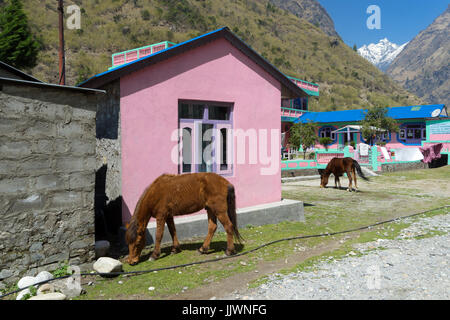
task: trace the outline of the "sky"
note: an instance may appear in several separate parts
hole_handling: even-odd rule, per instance
[[[390,41],[400,45],[410,41],[419,33],[426,28],[440,15],[445,11],[450,2],[450,0],[339,0],[317,0],[331,17],[334,22],[336,30],[346,44],[352,47],[355,43],[358,48],[371,43],[378,43],[381,39],[386,38]],[[367,26],[367,21],[375,12],[367,13],[367,8],[372,5],[379,6],[381,29],[369,29]]]

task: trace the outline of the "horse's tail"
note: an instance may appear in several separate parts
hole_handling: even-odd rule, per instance
[[[356,169],[357,172],[360,177],[367,181],[369,181],[369,180],[364,174],[362,171],[362,170],[359,164],[356,160],[353,159],[353,164]]]
[[[233,185],[229,184],[228,187],[227,199],[228,211],[227,209],[228,216],[233,226],[233,232],[236,240],[240,243],[244,240],[243,239],[238,230],[237,221],[236,206],[235,195],[235,191]]]

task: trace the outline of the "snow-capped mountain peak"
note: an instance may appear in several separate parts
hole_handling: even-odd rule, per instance
[[[391,42],[386,38],[380,40],[377,44],[372,43],[368,45],[365,45],[358,49],[358,53],[376,66],[384,72],[390,64],[404,48],[408,44],[398,45]]]

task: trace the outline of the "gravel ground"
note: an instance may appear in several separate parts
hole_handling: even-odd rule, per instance
[[[450,299],[450,233],[450,214],[412,220],[402,220],[401,222],[413,222],[408,228],[402,230],[401,234],[394,240],[380,239],[374,242],[360,244],[356,245],[354,250],[341,259],[336,260],[332,257],[315,265],[314,271],[304,271],[286,275],[274,274],[269,277],[269,281],[256,288],[234,293],[222,298],[231,300],[240,299],[276,300],[311,299],[321,300],[340,299],[378,299],[422,300],[429,299]]]

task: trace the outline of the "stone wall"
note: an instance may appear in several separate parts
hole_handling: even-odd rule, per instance
[[[410,170],[423,169],[428,168],[428,164],[427,164],[423,162],[411,162],[407,163],[385,163],[381,164],[381,172],[390,172],[401,171]]]
[[[34,276],[38,271],[56,269],[61,261],[83,267],[94,259],[94,191],[96,160],[95,118],[97,105],[105,95],[101,93],[55,87],[2,82],[0,88],[0,287],[12,283],[25,274]]]

